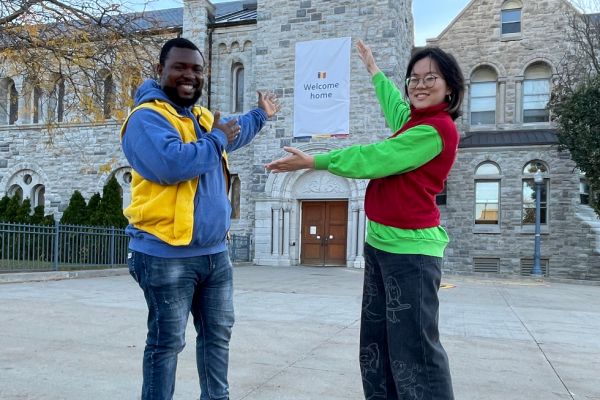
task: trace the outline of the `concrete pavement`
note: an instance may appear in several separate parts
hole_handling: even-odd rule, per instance
[[[441,289],[440,324],[443,342],[449,354],[457,400],[536,400],[571,399],[600,400],[600,287],[561,283],[452,276],[445,276],[443,282],[454,286]],[[141,362],[145,336],[145,304],[141,291],[123,269],[114,276],[92,276],[81,279],[31,281],[32,275],[18,283],[0,277],[0,309],[0,400],[64,399],[123,400],[140,398]],[[231,347],[230,379],[232,400],[363,400],[358,365],[358,342],[362,271],[342,268],[236,266],[235,271],[235,291],[236,322]],[[194,331],[190,322],[187,335],[188,345],[180,355],[175,400],[197,400],[199,393],[194,356]]]

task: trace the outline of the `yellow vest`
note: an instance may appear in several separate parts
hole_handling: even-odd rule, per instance
[[[131,225],[138,229],[149,233],[169,244],[175,246],[183,246],[191,243],[194,225],[194,200],[199,181],[198,177],[172,185],[162,185],[145,179],[136,171],[132,169],[131,196],[131,203],[123,212]],[[189,143],[197,141],[197,137],[193,121],[188,117],[181,116],[169,103],[158,100],[141,104],[132,110],[124,122],[120,132],[122,139],[129,119],[133,113],[140,109],[150,109],[162,115],[179,133],[184,143]],[[200,124],[207,132],[211,132],[214,119],[213,114],[206,108],[196,106],[191,110]],[[229,175],[226,152],[223,150],[222,164],[226,182],[226,187],[229,188]]]

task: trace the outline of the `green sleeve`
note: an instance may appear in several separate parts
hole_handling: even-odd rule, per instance
[[[333,174],[350,178],[367,179],[374,179],[402,173],[413,170],[423,165],[442,152],[442,140],[436,129],[429,125],[418,125],[393,138],[387,139],[370,145],[355,145],[314,156],[315,164],[315,169],[327,170]]]
[[[401,92],[393,82],[385,76],[384,72],[379,72],[372,77],[372,81],[375,89],[375,93],[384,114],[385,119],[390,129],[395,133],[407,122],[410,116],[410,108],[409,103],[405,101]]]

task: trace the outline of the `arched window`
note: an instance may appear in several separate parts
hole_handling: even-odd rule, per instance
[[[502,6],[501,13],[501,34],[504,35],[519,34],[521,31],[522,4],[521,1],[513,0],[509,0],[504,2]]]
[[[63,76],[57,75],[55,79],[55,82],[51,92],[50,92],[48,104],[48,117],[50,121],[55,122],[63,122],[64,116],[64,112],[65,82]]]
[[[8,196],[11,197],[15,197],[15,195],[18,199],[20,203],[21,202],[23,201],[23,189],[18,185],[14,185],[10,187],[8,191]]]
[[[130,205],[131,199],[131,191],[132,173],[130,167],[123,167],[118,169],[114,172],[114,176],[119,184],[120,188],[120,193],[122,197],[122,205],[123,209]]]
[[[239,113],[243,112],[244,86],[244,68],[243,64],[239,63],[234,63],[232,67],[232,112]]]
[[[231,174],[231,189],[229,194],[231,205],[231,219],[240,219],[240,210],[241,188],[241,183],[238,174]]]
[[[8,82],[8,98],[9,110],[8,119],[9,125],[13,125],[18,119],[18,100],[19,94],[16,88],[16,86],[13,80],[9,79]]]
[[[475,171],[475,214],[474,218],[475,224],[499,224],[500,208],[500,169],[495,163],[489,162],[484,162],[477,167]]]
[[[99,73],[101,84],[101,100],[102,114],[105,119],[109,119],[111,117],[114,106],[114,82],[112,74],[108,71],[104,70]]]
[[[481,67],[474,71],[471,77],[470,92],[470,117],[471,125],[491,125],[496,123],[497,76],[496,72],[490,67]]]
[[[550,98],[551,84],[551,68],[545,63],[540,62],[531,65],[526,69],[523,84],[523,123],[532,123],[549,122],[549,113],[547,105]]]
[[[32,201],[31,200],[33,209],[34,208],[40,206],[44,206],[45,204],[45,189],[44,185],[37,185],[33,188],[31,197]]]
[[[541,224],[547,224],[548,181],[547,177],[548,169],[546,164],[539,160],[534,160],[525,165],[523,170],[522,191],[522,224],[535,224],[536,193],[536,185],[534,179],[534,175],[537,171],[541,172],[544,179],[540,189],[540,220]]]
[[[126,83],[128,87],[128,94],[130,98],[127,105],[131,110],[133,107],[136,92],[138,88],[142,82],[142,76],[140,70],[137,68],[131,68],[127,73],[128,75],[126,79]]]
[[[41,107],[42,91],[40,87],[36,84],[33,88],[32,93],[32,123],[36,124],[40,122],[41,118]]]

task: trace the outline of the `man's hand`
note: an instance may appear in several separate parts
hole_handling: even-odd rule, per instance
[[[314,169],[314,157],[305,153],[298,149],[293,147],[283,147],[283,150],[292,154],[290,155],[273,161],[265,165],[266,169],[275,173],[294,171],[302,169]]]
[[[227,137],[228,143],[232,143],[238,136],[240,132],[241,128],[238,123],[236,119],[232,119],[226,122],[223,122],[220,120],[221,114],[219,111],[215,111],[214,117],[213,128],[217,128],[224,132]]]
[[[258,97],[258,107],[264,110],[268,117],[270,118],[274,115],[279,111],[281,107],[277,101],[277,97],[274,93],[257,91]]]
[[[362,40],[358,40],[356,47],[357,48],[359,57],[362,61],[368,71],[372,76],[381,71],[380,70],[377,65],[375,61],[370,47],[365,44]]]

